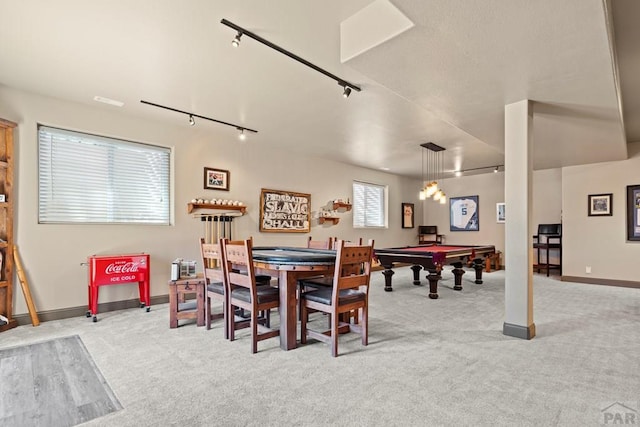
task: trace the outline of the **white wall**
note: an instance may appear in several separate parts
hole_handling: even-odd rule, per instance
[[[600,278],[616,280],[640,281],[637,266],[640,259],[640,242],[626,240],[626,186],[631,185],[640,185],[640,143],[628,144],[629,159],[624,161],[603,163],[563,168],[562,174],[563,186],[563,207],[564,275],[596,279]],[[612,216],[589,217],[587,210],[589,194],[602,194],[613,193]],[[591,266],[592,274],[586,274],[586,266]]]
[[[314,214],[332,199],[352,197],[352,183],[355,179],[389,186],[389,230],[365,230],[352,228],[352,212],[342,213],[340,223],[334,226],[312,221],[311,234],[315,240],[335,236],[347,239],[374,238],[378,247],[405,245],[416,242],[416,229],[401,229],[401,202],[416,202],[419,182],[386,173],[313,158],[305,158],[262,145],[259,136],[239,144],[234,131],[226,138],[216,137],[203,126],[173,126],[126,116],[114,108],[70,103],[26,93],[0,86],[0,117],[17,122],[15,161],[15,235],[37,310],[44,311],[87,305],[87,267],[79,265],[91,255],[145,252],[151,255],[151,296],[167,294],[170,261],[178,257],[197,260],[199,256],[197,241],[204,233],[204,224],[187,213],[187,204],[191,199],[200,197],[242,200],[248,207],[247,215],[234,220],[234,238],[253,236],[255,245],[279,245],[304,246],[309,234],[293,233],[260,233],[258,229],[260,189],[264,188],[310,193]],[[170,147],[173,151],[174,224],[170,226],[97,225],[70,225],[38,224],[37,123]],[[205,166],[230,170],[230,192],[203,190],[203,170]],[[127,285],[100,287],[100,303],[138,298],[137,286]],[[26,314],[27,308],[18,286],[14,286],[14,314]]]

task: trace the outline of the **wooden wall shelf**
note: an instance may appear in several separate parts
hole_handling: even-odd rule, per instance
[[[334,202],[333,205],[333,210],[337,210],[340,208],[344,208],[347,210],[345,211],[350,211],[352,207],[352,205],[348,203]]]
[[[199,209],[213,209],[217,210],[238,211],[245,215],[247,207],[244,205],[240,206],[230,205],[226,205],[202,203],[188,203],[188,207],[187,209],[188,213],[192,213],[192,211]]]
[[[335,217],[319,217],[319,222],[320,224],[324,224],[326,222],[332,222],[333,224],[334,225],[339,223],[340,219],[341,218]]]

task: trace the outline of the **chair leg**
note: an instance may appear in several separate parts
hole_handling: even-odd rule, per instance
[[[339,334],[338,329],[339,325],[340,317],[337,313],[330,314],[331,320],[331,350],[333,358],[338,356],[338,336]]]
[[[257,353],[258,333],[258,314],[257,310],[252,310],[251,313],[251,318],[250,322],[251,328],[251,335],[252,343],[251,350],[253,354]]]
[[[229,304],[229,314],[228,318],[229,338],[230,342],[235,340],[235,307],[231,304]]]
[[[205,324],[206,330],[210,330],[211,326],[211,299],[207,294],[205,297]]]
[[[228,308],[226,302],[223,302],[223,315],[224,333],[224,337],[225,339],[229,339],[229,334],[228,313]]]
[[[307,332],[306,334],[307,328],[307,323],[308,319],[306,307],[303,301],[300,307],[300,311],[301,333],[301,344],[306,344],[307,340]]]
[[[547,272],[546,276],[549,277],[550,271],[550,266],[549,253],[549,249],[547,246],[546,253],[546,268]]]
[[[367,346],[368,344],[368,305],[366,305],[360,310],[361,315],[360,320],[362,339],[362,345]]]

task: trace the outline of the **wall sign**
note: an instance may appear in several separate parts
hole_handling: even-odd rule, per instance
[[[262,232],[293,232],[306,233],[310,231],[310,219],[311,209],[310,194],[266,189],[262,189],[260,201],[260,223],[259,230]]]

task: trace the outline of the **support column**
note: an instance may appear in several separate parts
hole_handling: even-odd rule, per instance
[[[503,328],[503,334],[525,339],[532,339],[535,335],[535,325],[533,319],[533,292],[532,247],[531,225],[532,217],[532,155],[533,119],[532,102],[527,100],[505,105],[505,201],[508,211],[508,217],[505,223],[505,317]]]

